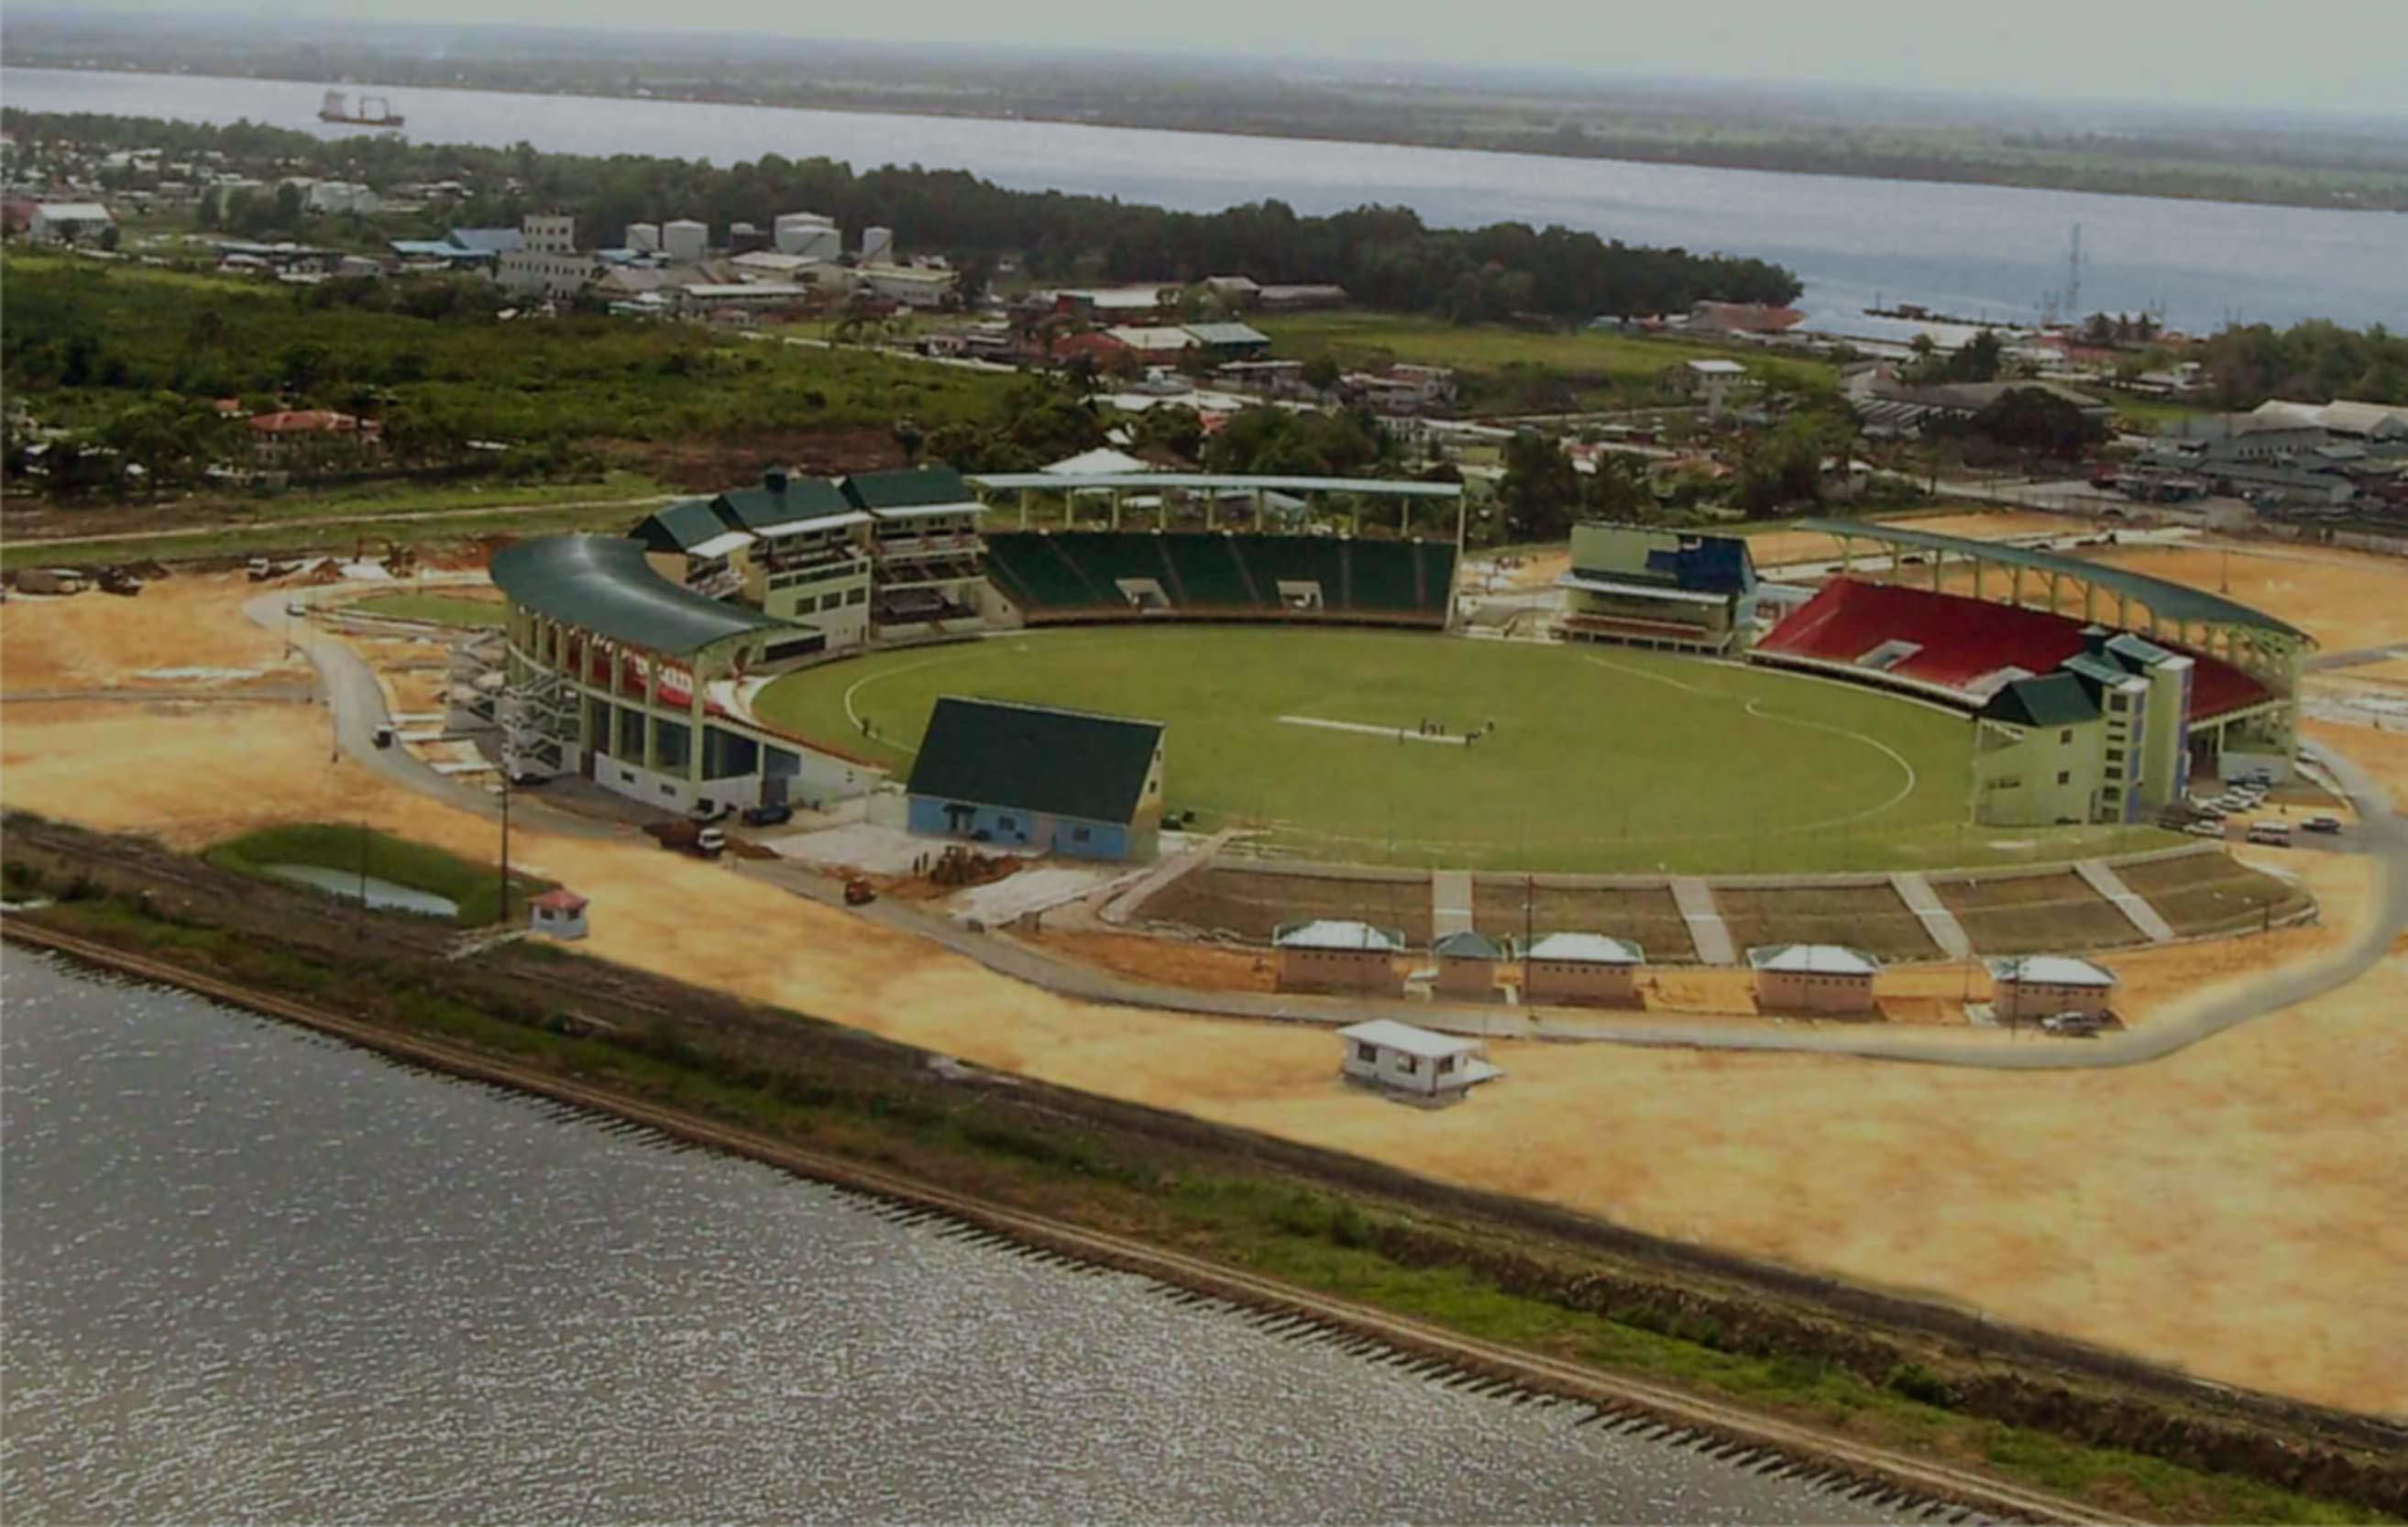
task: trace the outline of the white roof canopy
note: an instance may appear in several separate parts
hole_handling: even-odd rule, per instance
[[[1746,957],[1755,969],[1785,973],[1828,975],[1872,975],[1878,968],[1878,962],[1863,952],[1837,945],[1795,944],[1750,949]]]
[[[1989,963],[1989,970],[1996,980],[2071,987],[2114,987],[2118,979],[2113,973],[2087,960],[2075,957],[2045,954],[1997,959]]]
[[[1393,1020],[1379,1019],[1340,1029],[1337,1035],[1345,1041],[1369,1045],[1424,1058],[1437,1059],[1474,1052],[1481,1049],[1478,1041],[1428,1031]]]
[[[1274,942],[1282,948],[1395,952],[1403,949],[1402,940],[1395,934],[1358,920],[1320,918],[1282,929],[1275,934]]]
[[[1637,944],[1601,935],[1584,933],[1553,933],[1539,937],[1526,951],[1526,957],[1532,960],[1634,966],[1644,962],[1643,950]]]

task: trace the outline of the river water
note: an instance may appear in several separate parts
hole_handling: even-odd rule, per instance
[[[1282,1341],[1131,1276],[1075,1272],[888,1220],[833,1192],[748,1163],[669,1149],[517,1096],[436,1077],[181,993],[121,982],[11,949],[0,988],[5,1006],[5,1409],[0,1409],[0,1496],[10,1520],[678,1520],[1810,1521],[1904,1519],[1577,1422],[1575,1410],[1473,1399],[1315,1345]]]
[[[509,144],[583,153],[644,153],[731,163],[767,154],[967,168],[1010,187],[1105,194],[1197,211],[1275,196],[1310,214],[1376,202],[1412,206],[1432,223],[1556,222],[1628,241],[1764,256],[1797,269],[1808,287],[1800,303],[1816,327],[1886,336],[1909,327],[1862,315],[1877,296],[1962,315],[2029,321],[2043,293],[2063,290],[2071,226],[2083,228],[2083,310],[2133,311],[2160,303],[2173,326],[2205,332],[2232,318],[2282,324],[2311,317],[2408,328],[2408,216],[1977,186],[1853,178],[1336,142],[1303,141],[1067,124],[415,89],[394,96],[414,141]],[[28,109],[123,113],[221,123],[243,119],[332,135],[355,131],[317,122],[322,86],[304,82],[9,68],[0,72],[0,101]]]

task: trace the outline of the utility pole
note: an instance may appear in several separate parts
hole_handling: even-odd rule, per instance
[[[500,858],[498,871],[498,925],[507,932],[509,921],[509,847],[512,746],[507,735],[503,738],[498,756],[501,780],[500,804]]]

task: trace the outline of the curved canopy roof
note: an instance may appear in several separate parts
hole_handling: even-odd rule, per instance
[[[2284,621],[2218,594],[2143,574],[2055,552],[1867,521],[1812,517],[1796,522],[1799,529],[1952,554],[2074,577],[2141,601],[2162,619],[2250,627],[2310,640],[2306,633]]]
[[[491,563],[491,578],[513,603],[598,635],[666,655],[685,655],[729,638],[765,630],[799,629],[796,625],[697,594],[666,579],[646,561],[644,545],[633,539],[569,534],[521,541],[495,553]]]
[[[1380,496],[1444,499],[1460,498],[1462,484],[1416,480],[1179,473],[1116,473],[1067,477],[1039,473],[973,475],[964,479],[976,488],[998,492],[1026,490],[1056,492],[1099,488],[1148,490],[1244,491],[1261,490],[1292,492],[1351,492]]]

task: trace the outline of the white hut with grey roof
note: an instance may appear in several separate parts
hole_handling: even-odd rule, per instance
[[[1342,1076],[1349,1080],[1417,1100],[1450,1100],[1460,1096],[1472,1086],[1504,1074],[1483,1058],[1484,1046],[1478,1040],[1437,1033],[1383,1018],[1340,1029]]]
[[[1640,1002],[1636,978],[1644,963],[1643,949],[1635,943],[1593,933],[1557,932],[1541,935],[1520,951],[1523,966],[1523,995],[1525,1002],[1606,1006],[1636,1006]]]
[[[2114,973],[2086,959],[2060,955],[2037,954],[1994,959],[1986,963],[1993,981],[1993,1010],[2000,1020],[2011,1022],[2039,1020],[2068,1013],[2079,1013],[2092,1020],[2108,1017],[2117,979]]]
[[[1880,963],[1869,953],[1842,946],[1819,944],[1791,944],[1751,948],[1746,956],[1754,973],[1758,1009],[1766,1012],[1860,1013],[1873,1010],[1872,985]]]
[[[1273,941],[1279,956],[1278,985],[1282,991],[1324,992],[1355,994],[1401,995],[1403,985],[1396,961],[1405,949],[1402,934],[1354,920],[1318,919],[1278,927]]]

